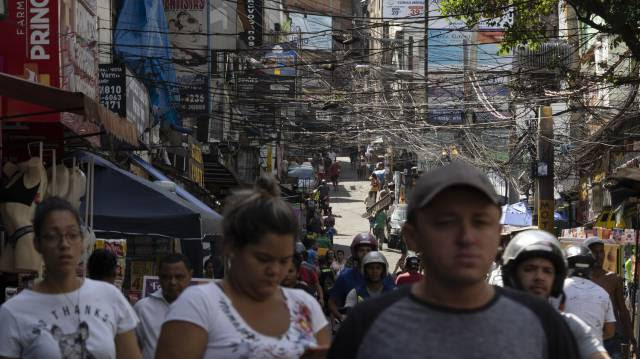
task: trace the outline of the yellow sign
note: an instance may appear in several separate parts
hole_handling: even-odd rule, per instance
[[[554,233],[554,204],[555,206],[554,200],[538,200],[538,225],[539,229],[545,230],[551,233]]]
[[[202,187],[204,187],[204,180],[203,161],[202,152],[199,146],[195,145],[196,144],[191,144],[191,150],[190,173],[190,177],[193,181],[197,183]]]

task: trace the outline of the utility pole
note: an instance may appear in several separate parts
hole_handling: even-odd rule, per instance
[[[538,214],[537,222],[538,228],[554,234],[554,210],[555,206],[554,197],[554,149],[552,141],[554,137],[552,108],[548,105],[541,105],[539,108],[537,151],[537,159],[536,194]]]

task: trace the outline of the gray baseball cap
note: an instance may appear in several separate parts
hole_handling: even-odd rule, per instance
[[[461,161],[455,161],[446,166],[435,169],[426,173],[421,176],[412,192],[408,201],[408,215],[409,219],[417,210],[426,207],[437,195],[449,187],[460,186],[465,186],[473,188],[484,194],[495,204],[499,206],[500,202],[493,186],[485,174],[481,172],[476,168]]]

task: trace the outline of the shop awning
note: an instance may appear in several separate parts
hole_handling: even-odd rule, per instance
[[[199,209],[201,211],[210,214],[214,218],[220,221],[222,220],[222,216],[216,212],[204,203],[180,186],[176,186],[176,194],[183,199]],[[157,180],[166,181],[173,181],[159,170],[152,165],[136,155],[132,155],[131,157],[134,162],[143,168],[153,177]]]
[[[19,77],[0,72],[0,96],[4,96],[25,102],[41,106],[54,112],[69,112],[85,116],[85,120],[90,121],[102,126],[106,132],[120,140],[136,147],[138,146],[139,133],[133,124],[115,114],[94,100],[79,92],[72,92],[41,84],[28,81]],[[15,119],[19,121],[20,117]]]
[[[194,205],[154,183],[146,180],[118,167],[113,163],[95,154],[84,151],[78,151],[72,155],[82,163],[93,160],[95,165],[93,220],[95,230],[130,233],[147,234],[156,234],[178,238],[189,239],[200,239],[208,234],[217,234],[220,227],[221,217],[212,215],[201,210]],[[82,212],[85,205],[85,199],[82,203]]]

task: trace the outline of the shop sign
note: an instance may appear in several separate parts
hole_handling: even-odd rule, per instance
[[[145,86],[126,68],[126,118],[135,125],[140,135],[144,134],[145,138],[148,137],[147,129],[149,126],[150,108],[149,95]]]
[[[397,19],[416,18],[420,18],[424,16],[424,6],[425,0],[383,0],[383,18],[388,19]]]
[[[171,46],[172,62],[175,69],[179,86],[180,100],[177,110],[182,115],[193,115],[207,113],[209,87],[208,40],[208,0],[164,0],[164,7]]]
[[[0,22],[0,34],[2,34],[2,46],[0,46],[0,56],[4,57],[4,67],[3,72],[22,77],[32,82],[38,83],[55,87],[60,87],[59,37],[58,20],[58,0],[26,0],[24,1],[9,1],[7,6],[8,17]],[[8,98],[7,97],[3,115],[16,115],[47,111],[47,108]],[[17,119],[22,122],[58,122],[60,117],[59,113],[46,115],[22,117]]]
[[[239,76],[236,83],[237,95],[239,99],[244,100],[272,97],[287,98],[294,99],[296,92],[296,84],[295,77],[271,75],[245,75],[243,76]]]
[[[110,110],[134,124],[140,134],[144,134],[148,126],[148,122],[150,109],[149,102],[149,96],[145,86],[123,65],[103,64],[99,66],[100,103]]]
[[[99,67],[99,83],[100,103],[108,109],[122,117],[126,117],[126,104],[125,100],[126,96],[126,75],[124,66],[120,65],[102,64]]]
[[[60,1],[61,14],[69,14],[61,17],[60,30],[61,88],[74,92],[81,92],[89,98],[99,100],[98,81],[98,68],[97,17],[96,13],[97,7],[96,0],[85,0],[81,1]],[[70,113],[62,113],[61,122],[78,134],[99,133],[101,128],[92,121],[96,119],[86,118],[81,115]],[[99,146],[99,136],[87,137],[87,140]]]
[[[200,147],[195,144],[191,144],[190,159],[190,178],[199,185],[204,188],[204,169],[202,152]]]
[[[292,29],[293,39],[300,44],[302,49],[311,50],[332,50],[333,46],[332,29],[332,16],[325,16],[296,13],[291,13],[290,16],[292,23]]]
[[[274,51],[266,53],[262,62],[266,69],[261,72],[269,75],[284,76],[296,76],[296,52],[292,50],[285,51],[279,50],[274,50]]]
[[[239,5],[238,14],[244,30],[241,34],[241,38],[249,48],[258,48],[262,45],[263,29],[263,0],[239,0],[238,5]]]

